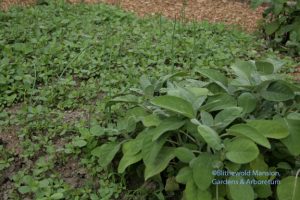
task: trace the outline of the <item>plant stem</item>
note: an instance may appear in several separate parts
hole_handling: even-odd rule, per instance
[[[175,69],[174,54],[174,43],[175,37],[174,39],[175,33],[176,24],[177,20],[175,15],[175,20],[174,22],[172,34],[171,49],[172,63],[172,73],[174,73]]]
[[[297,181],[300,173],[300,169],[298,169],[296,175],[294,184],[293,191],[292,200],[295,200],[294,197],[295,199],[295,195],[297,186]]]

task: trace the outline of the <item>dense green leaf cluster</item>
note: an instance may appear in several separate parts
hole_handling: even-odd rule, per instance
[[[173,21],[157,16],[142,19],[111,6],[104,5],[66,4],[61,0],[39,1],[39,6],[24,8],[14,8],[6,12],[0,12],[0,199],[67,199],[76,200],[147,199],[180,198],[186,184],[186,198],[205,198],[210,196],[213,191],[201,193],[199,188],[215,188],[206,184],[207,177],[200,175],[208,173],[212,166],[202,164],[207,159],[210,164],[213,147],[219,152],[224,150],[225,141],[219,135],[229,128],[231,137],[242,137],[246,132],[249,139],[236,141],[227,145],[225,156],[234,161],[239,154],[255,157],[247,151],[235,152],[236,146],[240,145],[239,141],[254,151],[272,148],[272,141],[288,134],[281,125],[265,121],[272,117],[272,108],[284,113],[283,104],[261,103],[251,91],[240,93],[236,91],[232,95],[231,81],[218,72],[199,68],[210,67],[229,72],[230,77],[235,76],[226,68],[238,58],[250,58],[265,57],[254,37],[223,25],[203,22],[182,23]],[[252,112],[267,113],[255,126],[268,123],[280,131],[263,136],[248,124],[235,123],[244,118],[235,118],[239,114],[244,116]],[[265,84],[263,98],[270,99],[273,94],[282,100],[292,98],[290,85],[279,81],[271,85]],[[282,140],[291,152],[298,152],[297,116],[292,116],[289,122],[295,129],[291,135]],[[191,79],[178,83],[167,81],[187,73],[173,73],[179,70],[191,73],[193,78],[204,80],[203,76],[209,77],[214,84]],[[281,155],[289,161],[280,163],[277,166],[285,169],[295,168],[294,157],[274,153],[274,157]],[[278,189],[278,196],[286,196],[286,187],[291,188],[293,177],[285,180],[283,187]],[[256,62],[256,67],[266,72],[272,72],[275,65]],[[105,110],[106,101],[121,91],[127,91],[138,84],[141,88],[131,89],[132,93],[115,97],[106,105],[109,109]],[[130,102],[138,106],[128,110],[123,119],[117,120],[131,104],[124,106],[124,102]],[[147,181],[143,184],[144,177],[138,176],[145,171],[141,159],[147,164]],[[269,190],[259,187],[255,192],[265,196],[269,195]],[[251,166],[261,166],[262,158],[258,158]],[[245,83],[254,83],[257,78],[250,76]],[[143,73],[155,78],[149,79],[144,77],[138,82]],[[222,94],[218,95],[218,89],[231,95]],[[118,165],[119,175],[112,170]],[[199,150],[205,153],[203,157],[199,158]],[[194,175],[198,181],[188,181]],[[230,188],[233,194],[240,189]],[[231,162],[227,162],[227,166],[236,167]],[[217,103],[220,95],[223,104]],[[158,170],[163,179],[159,182]],[[247,186],[250,198],[253,193]],[[151,149],[154,142],[157,149]],[[195,75],[199,71],[204,76]],[[240,158],[237,162],[246,162]],[[174,136],[179,131],[182,135]],[[265,161],[271,166],[266,156]],[[218,161],[213,167],[219,166]],[[198,119],[191,121],[191,117]],[[171,74],[161,78],[165,74]]]
[[[184,73],[177,73],[163,77],[157,80],[142,76],[140,80],[141,88],[133,89],[133,94],[115,97],[108,105],[126,102],[133,106],[127,112],[123,118],[118,120],[118,132],[122,137],[116,141],[95,148],[92,152],[104,166],[108,165],[119,151],[123,152],[118,167],[118,172],[132,174],[132,171],[139,171],[143,168],[143,176],[145,181],[153,180],[165,185],[164,189],[159,187],[156,192],[162,192],[167,196],[179,190],[185,184],[182,199],[191,200],[230,199],[236,200],[245,199],[265,199],[278,197],[280,200],[300,198],[299,180],[295,180],[293,169],[299,168],[300,142],[299,132],[300,126],[300,86],[286,81],[283,76],[277,73],[281,66],[271,60],[240,62],[232,64],[233,75],[229,79],[218,71],[211,69],[198,69],[199,79],[181,79],[181,81],[170,81],[171,78],[182,77]],[[222,175],[214,174],[218,170],[224,172],[238,173],[247,170],[264,173],[271,172],[276,174],[259,176],[245,174],[237,176]],[[237,182],[240,184],[216,184],[216,181],[226,181]],[[257,184],[257,181],[266,181],[270,184]],[[280,184],[274,182],[280,180]],[[289,193],[284,191],[295,191]],[[293,181],[298,184],[293,185]],[[277,188],[277,193],[273,192]]]
[[[173,68],[190,69],[202,66],[209,66],[216,67],[229,65],[237,58],[257,56],[255,43],[253,37],[236,30],[227,30],[224,25],[211,25],[207,23],[190,23],[186,24],[171,21],[159,16],[144,19],[140,19],[129,13],[124,12],[114,7],[105,5],[87,5],[83,4],[73,5],[49,1],[49,5],[37,6],[29,8],[15,8],[7,12],[0,11],[0,94],[0,108],[18,101],[34,98],[35,102],[53,105],[62,99],[71,98],[75,100],[89,95],[80,95],[67,92],[55,91],[62,87],[68,90],[76,89],[76,82],[83,81],[94,78],[98,78],[103,92],[113,90],[111,86],[123,89],[136,82],[136,77],[145,72],[158,76],[160,72],[168,72]],[[48,88],[55,83],[63,83],[57,88]],[[44,99],[37,97],[47,95]],[[42,88],[48,91],[41,92]]]
[[[252,0],[252,4],[255,8],[263,3],[267,3],[268,7],[264,13],[265,22],[263,27],[265,35],[270,39],[270,44],[275,47],[280,47],[280,49],[286,52],[293,54],[300,55],[300,0]]]

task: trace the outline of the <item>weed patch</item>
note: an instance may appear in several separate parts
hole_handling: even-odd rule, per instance
[[[155,16],[143,19],[112,6],[104,5],[67,4],[62,1],[51,1],[50,3],[27,8],[13,8],[7,12],[0,11],[0,107],[0,172],[5,178],[0,181],[0,194],[6,199],[121,199],[144,199],[148,197],[163,199],[164,188],[169,191],[178,186],[174,182],[174,178],[166,179],[167,184],[154,180],[144,182],[143,178],[137,178],[143,173],[141,168],[131,173],[133,178],[129,179],[124,175],[116,173],[119,163],[120,154],[114,155],[122,148],[121,139],[131,139],[130,132],[144,129],[132,122],[132,113],[126,111],[131,107],[127,105],[114,103],[123,102],[140,103],[140,99],[134,97],[138,94],[149,98],[163,93],[156,88],[166,88],[166,80],[173,77],[169,75],[153,88],[152,81],[146,80],[140,83],[140,78],[146,74],[157,80],[167,74],[183,75],[188,73],[191,79],[198,79],[197,71],[204,68],[214,69],[225,73],[229,77],[233,76],[230,65],[240,59],[249,60],[276,56],[276,52],[266,49],[263,42],[257,41],[256,37],[220,24],[172,21],[160,16]],[[147,127],[155,126],[161,121],[154,116],[150,116],[141,122]],[[296,63],[289,57],[284,59],[286,66],[282,71],[288,71],[290,66]],[[165,194],[167,199],[181,196],[181,190]],[[190,117],[194,112],[178,110],[173,104],[175,111],[186,117]],[[164,149],[164,164],[172,159],[169,150]],[[216,92],[220,90],[220,82],[211,85],[209,90]],[[183,126],[182,122],[172,118],[179,129]],[[290,99],[289,90],[281,97]],[[118,121],[125,113],[130,117]],[[157,102],[153,102],[155,106],[167,107]],[[168,173],[175,175],[174,169],[170,168]],[[150,171],[147,177],[151,178],[155,171]],[[155,111],[164,116],[163,109]],[[166,124],[164,129],[169,130],[173,129]],[[123,171],[128,163],[124,165],[118,170]],[[209,124],[211,118],[204,113]],[[224,96],[224,102],[228,101],[228,96]],[[135,110],[142,115],[145,111]],[[198,107],[201,101],[192,106]],[[162,135],[155,135],[158,140]],[[277,64],[282,62],[273,59]],[[106,159],[98,159],[104,155]],[[233,113],[240,112],[237,108]],[[195,188],[192,182],[190,188]],[[271,95],[266,91],[265,96]],[[214,147],[219,148],[217,142]],[[265,104],[268,109],[271,105]]]

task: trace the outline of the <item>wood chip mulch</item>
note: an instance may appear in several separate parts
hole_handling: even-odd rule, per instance
[[[78,3],[82,2],[87,3],[97,3],[101,2],[120,6],[125,10],[134,12],[141,16],[156,14],[161,14],[170,18],[180,18],[184,13],[184,18],[191,20],[206,20],[210,22],[222,22],[231,25],[236,24],[241,26],[245,30],[250,32],[256,30],[258,21],[262,18],[262,13],[265,8],[260,6],[257,10],[250,9],[249,0],[67,0],[71,3]],[[35,0],[3,0],[0,4],[0,8],[7,10],[6,9],[13,4],[29,5],[35,2]]]
[[[132,11],[138,14],[138,15],[143,16],[146,14],[153,14],[157,13],[161,14],[170,18],[181,17],[184,13],[184,17],[190,20],[197,20],[199,21],[206,20],[210,22],[222,22],[229,25],[236,24],[240,25],[244,29],[248,31],[254,31],[257,27],[257,22],[262,18],[263,6],[255,10],[250,8],[249,3],[236,0],[169,0],[122,0],[118,2],[118,0],[103,0],[106,2],[112,4],[118,4],[126,10]]]

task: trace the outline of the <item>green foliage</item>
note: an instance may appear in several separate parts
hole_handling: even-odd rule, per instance
[[[279,163],[285,162],[294,167],[298,167],[297,158],[300,154],[295,144],[300,142],[296,134],[300,124],[299,112],[298,112],[300,89],[299,85],[288,82],[280,75],[275,72],[275,67],[272,62],[264,61],[238,62],[232,66],[234,72],[231,79],[212,69],[206,70],[198,70],[200,76],[198,80],[180,78],[180,81],[172,81],[170,76],[151,81],[144,76],[141,80],[141,86],[145,81],[150,84],[146,87],[142,87],[139,95],[132,93],[139,101],[133,104],[129,100],[128,105],[134,105],[128,110],[135,122],[135,128],[119,134],[118,144],[122,146],[122,157],[119,163],[118,172],[127,175],[134,173],[142,168],[144,172],[143,179],[157,181],[161,184],[166,183],[165,187],[156,192],[163,192],[167,195],[171,195],[173,190],[178,190],[177,184],[185,185],[182,199],[211,199],[216,198],[247,199],[266,198],[276,198],[276,194],[271,192],[269,187],[277,188],[277,196],[280,200],[284,199],[284,191],[292,191],[295,187],[287,181],[283,174],[289,174],[289,169],[281,170],[281,177],[266,176],[252,177],[247,175],[241,176],[217,176],[212,171],[217,170],[232,171],[236,172],[248,169],[263,171],[274,171]],[[232,184],[225,188],[224,194],[214,192],[214,188],[220,186],[212,184],[214,179],[240,182],[244,180],[245,184]],[[282,178],[283,184],[259,186],[245,182],[252,179],[257,180],[270,180]],[[104,144],[98,148],[99,162],[104,162],[109,154],[104,149],[108,144]],[[150,97],[147,92],[151,82],[155,90]],[[121,102],[112,99],[108,105],[112,106]],[[160,80],[164,80],[160,88],[156,87]],[[132,111],[143,110],[142,115]],[[222,106],[226,96],[226,107]],[[265,94],[272,90],[272,95]],[[298,189],[298,185],[295,190],[297,195]],[[135,92],[139,89],[131,89]],[[111,152],[115,153],[112,147]],[[211,85],[216,85],[212,89]]]
[[[265,22],[263,26],[264,32],[266,36],[270,39],[270,44],[275,47],[279,47],[283,51],[293,54],[300,55],[300,0],[252,0],[253,7],[257,7],[263,3],[267,2],[268,8],[265,10],[264,15]]]
[[[65,4],[60,1],[48,1],[48,5],[42,5],[29,8],[14,8],[7,12],[0,11],[0,23],[1,27],[0,34],[0,108],[20,101],[24,101],[39,104],[44,104],[62,109],[76,108],[76,104],[94,96],[97,92],[114,93],[118,90],[125,90],[137,83],[137,77],[146,72],[158,77],[160,73],[167,73],[174,69],[178,68],[189,70],[203,66],[209,66],[216,67],[229,65],[237,58],[244,58],[256,56],[254,37],[235,30],[227,30],[225,26],[220,24],[212,25],[205,22],[201,23],[190,23],[184,24],[166,19],[158,16],[145,19],[140,19],[129,13],[124,12],[115,7],[104,5],[88,5],[84,4],[74,5]]]
[[[206,199],[215,198],[213,192],[216,188],[208,184],[211,174],[202,177],[197,170],[199,166],[208,166],[208,169],[221,167],[220,156],[224,159],[223,165],[227,168],[237,170],[242,166],[227,160],[224,150],[232,142],[223,140],[233,137],[243,137],[257,144],[260,151],[274,146],[272,140],[277,141],[278,137],[293,156],[299,155],[298,116],[294,114],[288,115],[285,119],[290,130],[287,138],[284,130],[277,133],[269,133],[267,137],[253,128],[245,128],[250,135],[243,134],[240,127],[233,127],[238,122],[250,123],[257,116],[261,116],[261,120],[271,120],[274,109],[279,115],[299,109],[299,105],[291,108],[284,103],[269,101],[287,99],[289,103],[298,98],[288,88],[292,86],[284,82],[275,83],[256,84],[255,71],[251,71],[251,64],[244,62],[245,70],[253,73],[248,77],[240,71],[242,77],[234,83],[243,83],[248,92],[231,90],[233,82],[220,72],[212,69],[203,69],[203,66],[232,72],[226,68],[238,58],[248,59],[267,56],[262,52],[258,53],[259,42],[251,35],[227,27],[221,24],[175,22],[159,16],[142,19],[111,6],[101,4],[93,5],[80,4],[72,5],[59,0],[40,0],[37,6],[24,8],[16,7],[6,12],[0,11],[0,184],[0,197],[6,199],[69,199],[73,200],[124,199],[165,199],[183,196],[187,199]],[[279,70],[278,66],[263,61],[255,63],[257,70],[264,75],[261,81],[265,81],[265,76]],[[254,168],[259,168],[271,165],[267,159],[258,157],[248,164]],[[277,164],[278,168],[288,171],[295,167],[293,160],[284,154],[286,161]],[[270,197],[271,188],[255,187],[255,192],[262,198]],[[172,82],[168,79],[181,79],[187,72],[194,78],[183,82]],[[260,90],[266,90],[265,95],[268,101],[258,98]],[[126,91],[126,95],[114,96],[122,91]],[[220,189],[220,196],[225,197],[226,193]],[[281,151],[281,143],[274,149]],[[256,91],[251,91],[258,86],[263,86]],[[195,75],[201,73],[201,80]],[[129,90],[137,85],[141,87]],[[276,160],[277,153],[271,159]],[[116,167],[119,174],[113,172]],[[154,77],[149,79],[144,74]],[[170,104],[170,99],[176,103]],[[212,80],[208,82],[204,78]]]

